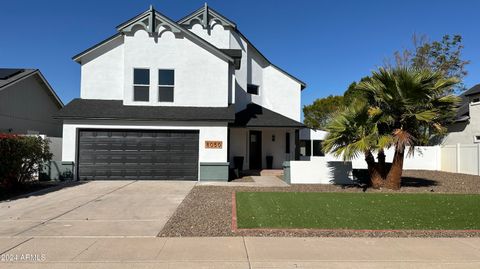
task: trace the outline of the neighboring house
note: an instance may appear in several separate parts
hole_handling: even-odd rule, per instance
[[[62,123],[59,119],[54,119],[53,115],[57,113],[63,106],[62,102],[44,77],[38,69],[24,69],[0,68],[0,132],[6,132],[20,134],[39,134],[51,137],[62,137]]]
[[[81,179],[167,179],[190,180],[227,180],[229,168],[233,168],[233,160],[243,159],[243,169],[263,169],[267,167],[267,156],[273,157],[272,168],[282,168],[282,162],[299,158],[298,143],[300,127],[301,91],[306,87],[304,83],[273,64],[253,46],[237,28],[236,24],[206,5],[178,21],[173,21],[152,8],[118,26],[116,34],[72,58],[81,65],[81,98],[73,100],[58,114],[58,118],[63,120],[63,161],[75,161],[77,177]]]
[[[480,143],[480,83],[465,92],[461,94],[462,103],[457,113],[457,116],[454,123],[448,127],[448,134],[445,138],[442,145],[467,144]]]

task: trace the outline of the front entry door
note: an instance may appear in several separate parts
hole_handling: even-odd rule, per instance
[[[250,131],[249,138],[249,169],[254,170],[260,170],[262,167],[262,143],[261,139],[262,135],[261,131]]]

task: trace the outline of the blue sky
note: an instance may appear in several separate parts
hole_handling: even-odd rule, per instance
[[[407,0],[387,1],[329,0],[317,1],[311,0],[279,1],[272,0],[238,1],[212,0],[207,4],[235,22],[239,28],[261,52],[274,63],[307,83],[308,87],[302,94],[302,105],[311,103],[314,99],[332,94],[342,94],[350,83],[368,74],[377,67],[396,50],[411,46],[411,38],[414,33],[427,35],[432,39],[439,39],[445,34],[461,34],[464,38],[464,58],[471,61],[465,83],[468,88],[480,82],[480,30],[478,19],[480,1],[472,0],[455,1],[439,0]],[[178,19],[203,5],[205,1],[189,0],[133,0],[101,1],[97,0],[61,1],[16,0],[2,2],[0,10],[0,23],[2,27],[0,41],[0,67],[24,67],[39,68],[65,103],[79,96],[80,82],[80,67],[71,57],[115,33],[115,26],[145,10],[152,4],[161,12],[173,19]]]

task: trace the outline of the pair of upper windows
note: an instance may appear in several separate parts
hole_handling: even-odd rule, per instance
[[[134,69],[133,82],[134,86],[133,88],[134,92],[133,96],[133,100],[136,101],[148,102],[150,94],[150,69]],[[161,69],[163,70],[158,70],[158,102],[174,102],[174,70],[165,70]]]

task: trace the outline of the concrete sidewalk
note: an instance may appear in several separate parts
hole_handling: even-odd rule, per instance
[[[480,238],[443,238],[439,239],[405,238],[265,238],[252,237],[206,238],[172,238],[138,237],[134,238],[90,237],[2,237],[0,241],[1,259],[24,259],[20,261],[0,262],[0,268],[243,268],[391,268],[480,268]],[[36,257],[42,261],[31,261],[32,257]],[[29,261],[25,261],[27,254],[31,255]]]

